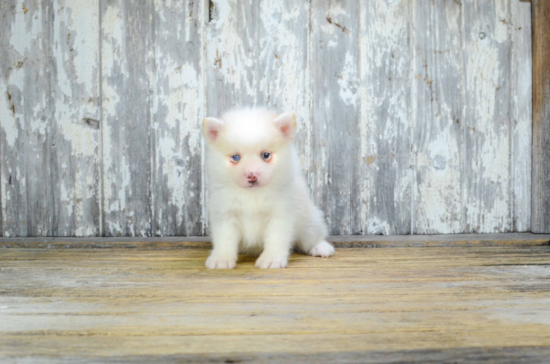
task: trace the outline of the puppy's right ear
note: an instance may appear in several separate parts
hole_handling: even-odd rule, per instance
[[[202,128],[202,132],[204,137],[209,144],[213,144],[217,141],[219,137],[224,124],[221,120],[211,117],[203,119]]]

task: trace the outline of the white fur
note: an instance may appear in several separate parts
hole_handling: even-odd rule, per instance
[[[294,247],[303,252],[315,256],[327,257],[334,254],[334,249],[325,239],[327,232],[322,213],[310,200],[306,183],[300,170],[299,159],[292,142],[296,131],[295,114],[287,113],[278,116],[266,109],[239,109],[227,113],[220,119],[206,118],[203,123],[203,134],[208,143],[207,166],[209,181],[209,214],[213,246],[212,252],[206,263],[206,268],[235,268],[238,253],[259,254],[256,264],[257,268],[283,268],[287,265],[290,252]],[[262,153],[271,153],[271,158],[267,161],[262,158]],[[240,155],[238,163],[231,161],[231,155]]]

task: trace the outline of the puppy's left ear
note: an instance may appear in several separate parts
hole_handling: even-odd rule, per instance
[[[285,139],[292,140],[296,133],[296,126],[297,128],[295,114],[293,113],[283,113],[274,119],[274,123],[278,129],[283,135]]]

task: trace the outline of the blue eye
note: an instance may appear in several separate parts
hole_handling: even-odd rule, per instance
[[[240,156],[237,154],[235,155],[233,155],[230,157],[233,162],[238,162],[240,160]]]
[[[271,153],[269,153],[265,152],[267,153],[262,153],[262,159],[266,160],[266,161],[270,159],[271,157]]]

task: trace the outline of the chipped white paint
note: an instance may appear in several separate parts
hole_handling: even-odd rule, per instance
[[[338,83],[340,87],[340,97],[346,105],[351,105],[356,106],[359,98],[357,78],[357,71],[355,68],[356,62],[350,52],[346,52],[345,59],[341,75],[338,76]]]
[[[153,178],[155,182],[152,187],[153,201],[153,235],[199,235],[203,233],[202,214],[202,138],[200,130],[202,120],[205,116],[204,111],[204,80],[202,74],[202,44],[201,40],[205,11],[203,2],[173,2],[155,1],[155,23],[154,68],[150,72],[154,95],[151,112],[153,120],[152,134],[154,139],[153,144]]]
[[[510,129],[510,62],[510,6],[511,0],[490,2],[464,2],[464,14],[469,20],[470,25],[465,32],[464,46],[465,72],[465,108],[464,157],[465,169],[464,176],[468,178],[464,182],[465,232],[504,232],[511,231],[513,227],[511,209],[512,196],[510,189],[511,178]],[[504,26],[508,36],[501,36]]]
[[[532,95],[531,22],[531,4],[511,1],[511,32],[512,41],[511,80],[510,87],[512,91],[512,110],[511,115],[512,119],[511,170],[512,186],[511,190],[512,196],[512,209],[513,231],[526,231],[530,230],[531,212],[531,155],[532,133]]]
[[[50,146],[53,141],[50,86],[51,66],[48,61],[50,53],[50,39],[49,16],[52,7],[44,3],[30,3],[26,5],[23,1],[14,1],[10,4],[2,2],[0,6],[0,64],[3,105],[7,110],[2,110],[2,115],[8,113],[12,115],[0,121],[0,134],[1,206],[2,230],[4,236],[52,235],[54,220],[49,208],[53,205],[55,191],[51,187],[57,178],[51,174],[51,168],[56,166],[52,159]]]
[[[98,0],[83,2],[75,0],[55,1],[52,9],[56,18],[53,28],[52,44],[53,58],[52,83],[51,87],[54,101],[52,102],[55,136],[55,148],[53,154],[54,164],[51,168],[56,170],[55,190],[60,191],[60,196],[54,193],[56,222],[55,235],[64,236],[81,235],[85,232],[90,235],[99,235],[99,160],[98,156],[99,140],[98,130],[85,122],[86,118],[99,120],[99,43]]]
[[[414,234],[525,231],[530,229],[531,159],[531,92],[530,5],[511,0],[474,1],[378,0],[361,2],[329,0],[309,2],[235,0],[191,1],[158,0],[138,5],[120,0],[56,0],[50,6],[17,0],[14,6],[1,4],[0,65],[1,74],[0,91],[0,214],[3,235],[199,235],[205,233],[204,149],[199,130],[202,117],[219,115],[232,106],[249,105],[271,106],[281,112],[294,111],[298,118],[297,145],[313,196],[325,212],[332,234]],[[86,124],[85,119],[99,120],[99,124]]]
[[[389,2],[382,0],[361,2],[360,15],[360,37],[359,41],[361,78],[360,87],[360,111],[361,115],[360,130],[360,158],[358,162],[360,169],[358,184],[360,193],[359,218],[354,232],[365,234],[406,234],[411,232],[411,174],[409,169],[412,164],[411,147],[411,130],[414,123],[410,108],[416,103],[411,100],[411,66],[412,59],[410,25],[412,18],[412,5],[409,1]]]
[[[446,2],[437,8],[431,7],[428,1],[419,0],[413,5],[415,10],[413,41],[414,45],[414,65],[412,79],[412,114],[414,119],[419,120],[412,126],[413,138],[414,170],[412,208],[413,219],[411,232],[421,234],[432,234],[443,230],[453,234],[463,232],[463,206],[462,186],[464,175],[462,150],[464,87],[463,81],[464,69],[462,62],[462,5],[456,2]]]

